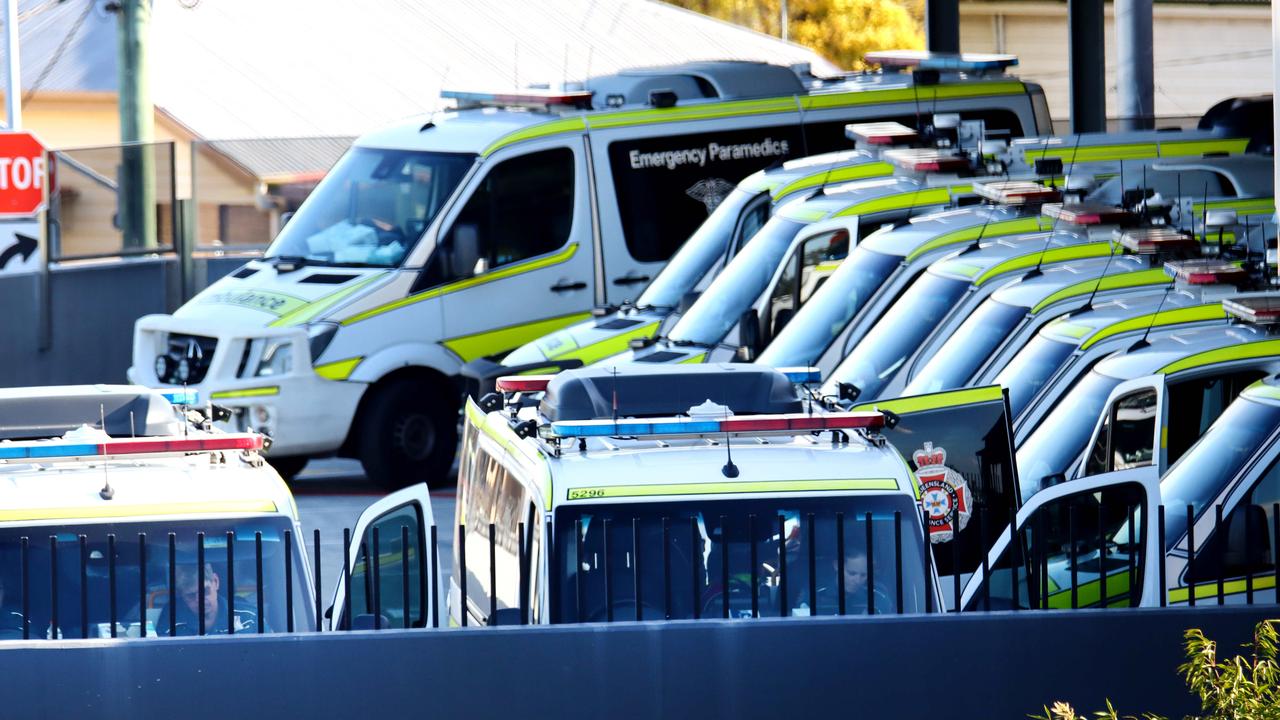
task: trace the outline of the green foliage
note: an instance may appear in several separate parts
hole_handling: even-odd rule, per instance
[[[788,39],[810,48],[839,66],[854,69],[863,67],[862,56],[872,50],[923,48],[923,0],[788,0]],[[672,4],[775,36],[780,34],[781,0],[665,0]]]
[[[1280,665],[1276,659],[1280,650],[1279,619],[1260,622],[1255,629],[1253,642],[1242,646],[1252,651],[1248,656],[1239,655],[1220,662],[1217,653],[1217,644],[1196,628],[1184,633],[1187,661],[1178,668],[1190,689],[1200,697],[1202,714],[1188,720],[1280,720]],[[1057,702],[1043,709],[1043,715],[1029,716],[1034,720],[1084,720],[1088,717],[1115,720],[1162,720],[1158,715],[1120,716],[1108,700],[1106,710],[1079,716],[1067,702]]]

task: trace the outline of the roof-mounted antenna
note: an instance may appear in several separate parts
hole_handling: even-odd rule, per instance
[[[732,459],[731,448],[731,434],[726,432],[725,437],[725,444],[727,460],[721,471],[724,476],[728,478],[737,478],[740,474],[740,470],[734,463]],[[725,417],[728,418],[728,412],[726,412]]]
[[[616,366],[610,368],[611,382],[612,406],[612,420],[616,423],[618,416],[618,397],[616,385],[617,372]]]
[[[1202,210],[1203,214],[1202,223],[1201,244],[1207,246],[1208,242],[1207,237],[1208,228],[1207,221],[1209,207],[1208,206],[1208,181],[1206,180],[1204,185]],[[1193,214],[1193,223],[1194,221],[1194,211]]]
[[[104,433],[106,432],[105,421],[105,408],[103,403],[100,403],[100,428]]]
[[[102,466],[104,474],[104,486],[99,492],[100,497],[104,500],[110,500],[114,495],[114,491],[110,484],[107,467],[108,463],[104,462]],[[104,433],[106,432],[105,421],[105,407],[103,403],[100,403],[100,426]],[[131,426],[132,424],[132,411],[131,413]]]
[[[1151,319],[1144,331],[1143,336],[1129,348],[1129,352],[1149,346],[1148,338],[1149,333],[1157,320],[1162,309],[1174,286],[1170,283],[1165,289],[1160,301],[1157,306],[1155,313],[1152,314]]]
[[[136,439],[136,432],[134,411],[131,410],[129,414],[130,418],[130,429],[131,439]]]
[[[1033,277],[1041,274],[1044,255],[1047,251],[1050,244],[1055,236],[1057,225],[1061,217],[1061,213],[1054,218],[1044,244],[1039,254],[1034,270],[1027,274],[1027,277]],[[1077,133],[1075,143],[1072,149],[1071,157],[1064,178],[1069,177],[1074,168],[1078,152],[1079,147],[1083,137],[1083,133]],[[1121,186],[1123,191],[1123,181]]]

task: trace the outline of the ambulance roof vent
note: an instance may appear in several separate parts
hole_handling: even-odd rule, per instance
[[[691,366],[631,365],[612,367],[593,366],[561,372],[549,384],[540,405],[540,413],[550,421],[610,419],[616,417],[664,417],[680,415],[709,400],[730,409],[734,415],[799,413],[804,409],[788,375],[766,366],[723,363]]]
[[[28,440],[58,437],[75,428],[85,425],[97,427],[105,422],[103,429],[109,436],[122,438],[171,435],[177,433],[180,426],[170,401],[160,393],[133,386],[84,386],[0,389],[0,440]]]
[[[586,89],[595,93],[597,107],[604,107],[604,98],[613,97],[615,106],[643,106],[647,104],[653,91],[671,91],[675,95],[677,104],[691,100],[728,100],[799,95],[808,92],[796,69],[767,63],[746,61],[702,61],[667,66],[625,69],[615,74],[591,78],[585,83]]]

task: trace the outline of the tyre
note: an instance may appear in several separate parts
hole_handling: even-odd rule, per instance
[[[372,389],[373,394],[367,401],[359,420],[358,435],[358,456],[369,479],[387,490],[397,489],[420,481],[437,488],[449,482],[448,476],[457,444],[457,394],[449,383],[436,383],[414,378],[392,379]]]
[[[290,481],[304,469],[309,459],[307,456],[273,456],[267,455],[266,460],[278,473],[285,481]]]

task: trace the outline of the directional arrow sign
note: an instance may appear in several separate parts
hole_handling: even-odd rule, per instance
[[[39,221],[18,221],[0,222],[0,277],[40,272],[44,261],[43,255],[39,250],[41,233]]]

